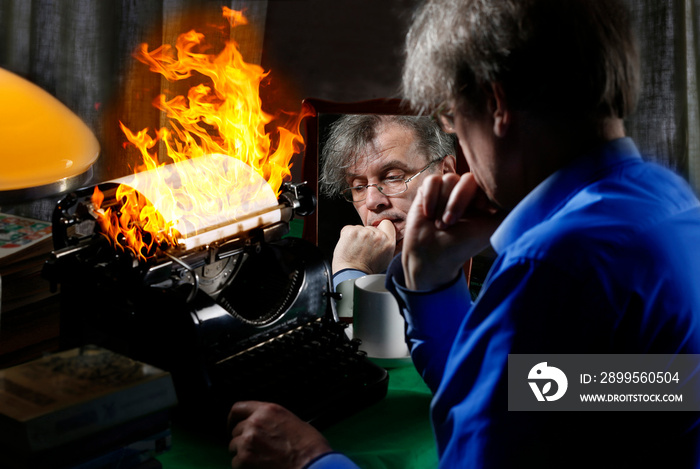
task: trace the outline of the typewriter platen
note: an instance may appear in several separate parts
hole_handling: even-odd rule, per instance
[[[88,343],[96,344],[171,371],[180,402],[180,411],[223,426],[229,407],[238,400],[262,400],[280,403],[319,428],[384,398],[389,378],[386,371],[372,363],[358,348],[358,341],[349,341],[335,312],[329,268],[318,248],[303,239],[284,237],[295,214],[304,216],[315,209],[315,196],[303,185],[285,184],[278,199],[281,219],[193,249],[172,250],[146,262],[135,259],[132,253],[114,248],[96,225],[91,198],[94,188],[86,188],[66,196],[56,207],[53,219],[54,250],[44,269],[44,276],[61,288],[61,348],[67,348]],[[108,183],[98,186],[107,198],[114,197],[114,184]]]

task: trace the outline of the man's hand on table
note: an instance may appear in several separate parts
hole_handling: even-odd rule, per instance
[[[332,450],[327,441],[314,427],[298,418],[291,412],[276,404],[252,401],[234,403],[228,418],[229,428],[232,428],[232,438],[229,444],[229,450],[233,456],[231,465],[235,469],[255,468],[286,469],[300,469],[313,459]]]

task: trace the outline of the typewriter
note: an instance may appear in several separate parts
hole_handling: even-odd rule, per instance
[[[52,220],[54,248],[42,274],[56,286],[60,285],[62,349],[91,343],[171,371],[180,403],[177,410],[185,416],[222,429],[231,404],[241,400],[259,400],[279,403],[319,429],[384,398],[388,382],[387,371],[370,361],[359,348],[359,340],[349,340],[337,316],[329,267],[316,245],[302,239],[287,236],[291,219],[314,212],[316,197],[304,184],[284,184],[274,206],[265,212],[273,214],[271,221],[259,211],[245,220],[236,219],[239,229],[228,232],[219,225],[208,233],[205,243],[191,238],[146,260],[113,246],[96,221],[92,186],[66,195],[55,208]],[[102,206],[119,207],[115,181],[96,186],[106,196]]]

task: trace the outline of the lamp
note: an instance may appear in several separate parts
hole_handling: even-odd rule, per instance
[[[100,147],[95,135],[82,120],[67,107],[49,93],[27,80],[0,68],[0,203],[13,203],[42,197],[71,190],[85,183],[92,176],[92,167],[99,155]]]

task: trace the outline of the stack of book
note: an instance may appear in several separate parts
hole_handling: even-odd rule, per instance
[[[56,353],[0,371],[0,467],[13,469],[43,467],[93,469],[159,467],[155,457],[170,448],[170,411],[178,403],[170,374],[157,368],[95,346],[86,346],[64,352]]]
[[[59,305],[58,296],[51,291],[49,282],[41,277],[41,271],[53,248],[51,223],[44,221],[0,213],[0,367],[21,362],[38,355],[43,351],[57,349],[59,328]]]

